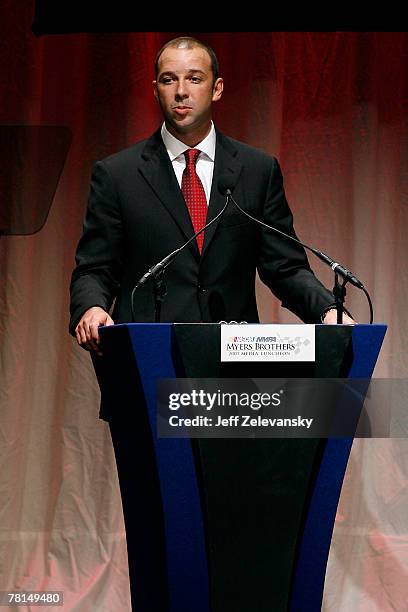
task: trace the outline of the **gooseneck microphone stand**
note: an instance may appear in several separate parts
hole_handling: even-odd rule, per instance
[[[295,242],[311,252],[330,267],[334,270],[335,278],[333,292],[335,299],[335,305],[337,313],[337,323],[341,325],[344,308],[343,305],[345,300],[346,290],[345,286],[349,282],[364,292],[368,301],[370,312],[370,324],[373,324],[373,309],[371,299],[366,289],[359,279],[349,270],[333,260],[330,256],[323,252],[302,242],[296,238],[276,228],[265,223],[249,214],[239,206],[232,196],[231,190],[226,188],[227,201],[229,197],[239,211],[249,218],[261,225]],[[339,276],[343,277],[343,283],[339,284]]]
[[[185,248],[203,232],[209,227],[223,214],[229,203],[229,199],[227,196],[225,205],[219,213],[207,224],[197,232],[179,248],[170,253],[158,263],[151,267],[140,279],[132,291],[131,296],[131,304],[132,320],[135,321],[134,304],[134,294],[139,287],[145,284],[148,280],[152,279],[153,283],[153,290],[155,306],[155,321],[156,323],[160,322],[161,312],[161,307],[165,297],[167,290],[164,280],[164,273],[166,269],[180,252]]]
[[[368,301],[370,312],[370,324],[373,324],[373,310],[371,298],[363,284],[352,272],[341,265],[325,253],[300,241],[296,238],[254,217],[241,208],[232,196],[231,189],[225,176],[220,180],[219,187],[226,197],[226,202],[223,208],[212,220],[196,233],[179,248],[173,251],[158,263],[150,268],[141,278],[135,286],[131,294],[131,304],[132,320],[135,321],[134,304],[134,297],[135,291],[152,278],[155,307],[155,322],[160,322],[161,306],[167,292],[164,280],[164,271],[181,251],[185,248],[200,234],[216,221],[224,212],[231,200],[238,210],[253,221],[298,244],[310,251],[333,270],[335,277],[333,291],[337,316],[337,323],[341,324],[343,319],[344,305],[346,293],[346,283],[350,283],[364,292]],[[343,283],[338,282],[341,275]]]

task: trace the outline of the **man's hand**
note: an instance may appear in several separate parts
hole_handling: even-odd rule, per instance
[[[77,341],[80,346],[85,349],[91,351],[95,351],[98,356],[103,355],[99,348],[99,344],[100,340],[99,336],[98,327],[102,325],[106,326],[115,324],[114,322],[107,312],[102,309],[101,307],[95,306],[86,311],[80,320],[75,330]]]
[[[333,309],[328,310],[324,317],[323,322],[325,324],[337,324],[337,311],[334,307]],[[356,321],[350,317],[344,312],[343,313],[342,320],[343,324],[352,325],[356,324]]]

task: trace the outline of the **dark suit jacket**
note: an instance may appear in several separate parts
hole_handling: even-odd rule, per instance
[[[95,164],[83,234],[79,242],[71,285],[71,334],[82,315],[91,306],[98,305],[108,311],[116,297],[113,315],[114,322],[131,322],[130,294],[138,279],[153,265],[185,242],[194,232],[188,211],[159,131],[152,137]],[[222,218],[206,230],[202,256],[200,258],[195,242],[187,247],[166,270],[165,277],[168,292],[163,305],[161,320],[165,322],[215,322],[221,320],[258,322],[255,294],[255,273],[257,268],[261,278],[285,306],[306,322],[319,322],[323,310],[334,301],[333,295],[316,278],[310,268],[303,248],[261,227],[244,216],[230,203]],[[233,196],[240,206],[257,218],[293,235],[292,215],[285,197],[281,172],[277,160],[263,152],[227,137],[217,131],[215,163],[207,221],[215,217],[226,201],[219,188],[220,178],[233,186]],[[136,322],[154,321],[154,305],[150,281],[135,293],[134,307]]]

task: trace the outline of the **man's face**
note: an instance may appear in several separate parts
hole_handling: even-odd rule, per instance
[[[180,49],[168,47],[163,52],[159,60],[157,81],[153,81],[154,94],[160,105],[168,128],[171,133],[180,139],[181,136],[192,138],[196,135],[199,141],[206,136],[210,128],[212,102],[216,101],[222,96],[223,82],[220,78],[214,83],[210,57],[204,48],[198,47],[190,49]]]

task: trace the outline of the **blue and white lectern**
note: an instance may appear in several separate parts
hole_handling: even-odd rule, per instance
[[[158,438],[156,428],[156,381],[160,378],[187,377],[268,377],[371,378],[386,330],[386,325],[316,326],[316,362],[312,364],[220,364],[219,324],[163,324],[118,325],[100,329],[105,365],[97,372],[102,394],[102,415],[112,421],[119,421],[134,431],[134,445],[144,449],[145,460],[141,467],[128,466],[140,505],[144,504],[144,487],[157,484],[156,501],[158,508],[133,520],[140,523],[139,571],[141,584],[155,585],[154,563],[144,566],[143,559],[150,552],[149,541],[157,543],[160,532],[163,562],[160,581],[165,574],[170,612],[278,612],[282,611],[313,612],[320,610],[327,562],[336,510],[353,438],[323,439],[176,439]],[[141,603],[138,610],[145,612],[150,608]]]

